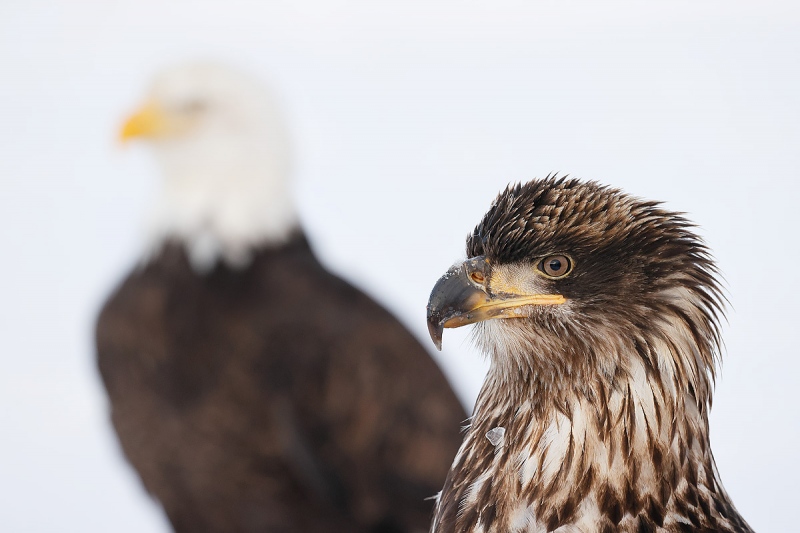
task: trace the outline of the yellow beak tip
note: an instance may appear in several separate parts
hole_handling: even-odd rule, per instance
[[[119,134],[119,140],[123,143],[135,138],[152,138],[164,133],[168,130],[168,121],[161,110],[155,104],[147,104],[128,118],[123,125]]]
[[[120,144],[126,144],[137,135],[133,133],[128,129],[127,124],[120,130],[118,136],[118,140]]]

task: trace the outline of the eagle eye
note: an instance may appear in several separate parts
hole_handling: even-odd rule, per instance
[[[198,114],[205,111],[208,107],[208,102],[200,98],[192,98],[182,102],[179,106],[179,111],[184,114],[191,115]]]
[[[571,272],[572,268],[572,262],[566,255],[552,255],[541,260],[537,267],[539,271],[549,278],[557,279],[562,278]]]

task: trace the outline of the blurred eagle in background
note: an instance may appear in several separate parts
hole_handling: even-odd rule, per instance
[[[161,503],[176,532],[407,532],[428,530],[433,502],[424,500],[439,491],[461,440],[460,426],[467,416],[438,366],[399,321],[369,297],[325,269],[315,257],[301,229],[290,192],[287,136],[276,106],[265,88],[244,74],[214,64],[194,64],[167,71],[157,78],[143,108],[125,124],[122,137],[148,139],[164,171],[163,187],[149,222],[150,246],[141,264],[132,270],[105,303],[95,328],[98,364],[110,400],[112,420],[125,455],[138,472],[147,490]]]
[[[720,321],[724,304],[713,259],[689,222],[678,214],[596,183],[554,177],[509,187],[499,195],[467,241],[467,260],[451,268],[435,285],[428,306],[429,331],[439,347],[443,329],[475,323],[474,338],[492,363],[478,399],[473,418],[439,497],[432,532],[509,532],[751,532],[723,488],[710,447],[708,420],[716,362],[720,353]]]

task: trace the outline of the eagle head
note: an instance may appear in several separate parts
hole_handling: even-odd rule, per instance
[[[657,202],[644,201],[594,182],[552,177],[511,186],[501,192],[467,240],[467,260],[452,267],[435,285],[428,306],[428,325],[433,341],[441,348],[442,329],[478,323],[474,336],[479,345],[499,363],[512,362],[511,369],[534,367],[540,375],[589,377],[599,371],[613,374],[618,368],[628,366],[624,358],[648,350],[648,342],[674,342],[675,323],[679,321],[699,350],[673,350],[671,354],[692,359],[671,363],[678,367],[692,366],[692,378],[713,375],[715,354],[719,351],[718,319],[723,313],[723,297],[715,276],[718,271],[705,245],[682,215],[662,209]],[[597,348],[608,344],[631,345],[631,350]]]

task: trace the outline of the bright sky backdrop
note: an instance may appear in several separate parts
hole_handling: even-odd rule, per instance
[[[741,512],[759,532],[784,532],[797,528],[800,359],[797,346],[800,246],[797,230],[800,224],[800,5],[795,2],[673,1],[669,2],[475,1],[292,1],[34,0],[0,3],[0,419],[0,530],[19,532],[164,532],[167,524],[123,460],[110,427],[92,350],[92,323],[102,299],[138,257],[143,214],[158,185],[158,170],[144,147],[121,148],[115,137],[124,115],[135,107],[154,71],[187,59],[210,58],[233,63],[264,77],[282,97],[295,139],[296,192],[306,228],[322,261],[390,307],[428,345],[423,311],[432,283],[463,253],[464,238],[506,183],[558,172],[611,184],[685,212],[700,225],[726,276],[731,308],[725,334],[727,350],[711,416],[712,442],[723,480]],[[445,332],[443,353],[435,354],[470,407],[486,367],[461,330]]]

